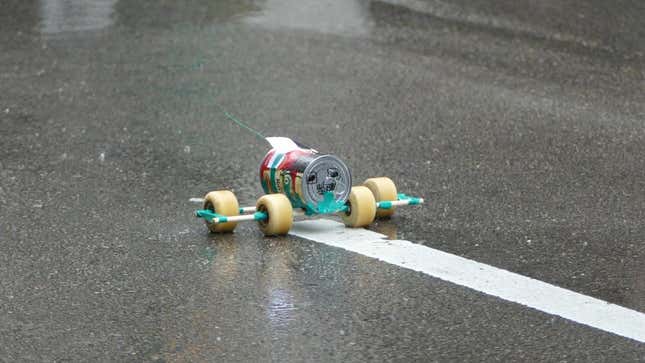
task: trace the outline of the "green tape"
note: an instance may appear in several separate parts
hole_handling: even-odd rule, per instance
[[[345,207],[344,203],[336,201],[333,192],[328,191],[323,194],[323,199],[318,205],[317,213],[322,214],[331,214],[339,212],[343,208]]]
[[[408,201],[408,204],[411,205],[416,205],[420,204],[421,200],[421,198],[409,196],[405,195],[407,194],[399,193],[397,196],[398,200],[401,201]]]
[[[211,222],[214,218],[218,218],[225,217],[207,209],[204,210],[198,210],[195,212],[195,216],[201,218],[205,219],[206,221]]]
[[[378,208],[383,209],[391,209],[392,207],[392,202],[390,201],[383,201],[378,203]]]
[[[255,212],[254,215],[254,220],[259,221],[265,220],[268,219],[268,215],[266,213],[262,212]]]
[[[330,191],[326,191],[323,196],[323,200],[318,203],[317,208],[310,201],[305,208],[305,214],[308,216],[319,214],[332,214],[340,212],[346,212],[349,208],[342,202],[336,201],[334,197],[334,193]]]
[[[317,210],[314,205],[310,202],[308,202],[306,207],[305,210],[305,215],[310,216],[318,214]]]
[[[218,218],[218,223],[224,223],[228,221],[228,218],[224,216],[220,216],[216,218]]]

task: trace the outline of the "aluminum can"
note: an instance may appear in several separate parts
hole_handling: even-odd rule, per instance
[[[327,154],[320,154],[316,151],[311,149],[297,149],[284,152],[280,152],[275,149],[271,149],[262,160],[260,167],[260,178],[263,190],[266,194],[281,193],[286,195],[294,208],[301,208],[311,211],[316,211],[319,204],[323,199],[326,192],[332,192],[336,202],[344,204],[348,198],[352,183],[350,171],[343,161],[335,156]]]

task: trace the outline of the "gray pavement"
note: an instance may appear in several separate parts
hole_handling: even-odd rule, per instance
[[[422,208],[402,210],[392,220],[375,223],[371,229],[511,271],[642,312],[645,308],[645,166],[643,8],[640,2],[525,2],[483,2],[489,6],[433,1],[187,1],[177,4],[152,1],[7,1],[0,12],[0,361],[644,361],[645,345],[355,254],[292,237],[264,238],[253,224],[239,226],[234,234],[212,236],[194,217],[188,199],[214,189],[233,189],[242,204],[252,205],[261,192],[256,169],[268,146],[226,120],[214,101],[266,134],[287,136],[344,158],[357,180],[382,175],[393,177],[401,191],[423,196],[430,202]]]

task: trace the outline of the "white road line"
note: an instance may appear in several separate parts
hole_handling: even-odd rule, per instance
[[[514,273],[404,240],[387,240],[385,235],[363,229],[353,229],[345,228],[342,223],[324,219],[296,222],[290,232],[292,235],[361,254],[408,269],[422,272],[428,275],[526,306],[582,324],[609,332],[641,342],[645,342],[645,314]]]

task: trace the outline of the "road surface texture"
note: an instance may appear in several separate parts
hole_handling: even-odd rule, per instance
[[[645,361],[645,344],[369,257],[293,236],[265,238],[254,224],[241,224],[233,234],[213,235],[191,214],[196,207],[187,200],[215,189],[233,189],[242,205],[253,205],[261,193],[257,167],[269,145],[229,121],[217,104],[267,135],[288,136],[346,160],[357,183],[370,176],[391,176],[401,191],[426,197],[427,205],[398,210],[394,218],[369,226],[374,231],[503,269],[639,312],[645,312],[645,10],[643,1],[530,1],[356,0],[160,1],[146,0],[4,0],[0,6],[0,361],[301,362],[410,361]]]

